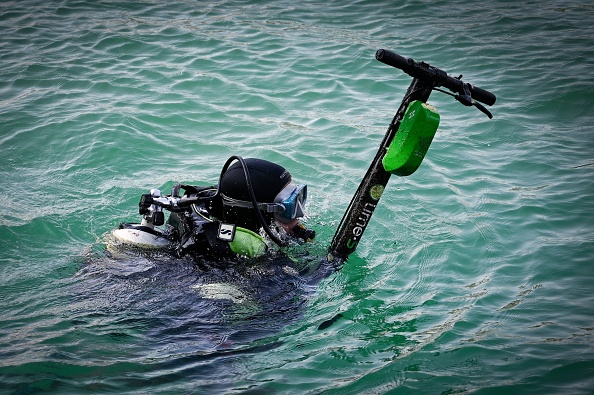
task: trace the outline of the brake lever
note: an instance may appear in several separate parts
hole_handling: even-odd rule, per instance
[[[493,118],[491,112],[480,103],[475,101],[472,97],[470,91],[470,84],[466,83],[463,83],[463,89],[464,93],[455,95],[455,99],[461,103],[466,106],[474,106],[486,115],[491,119]]]
[[[492,113],[485,107],[480,103],[473,100],[472,101],[474,106],[486,115],[487,115],[489,119],[492,119],[493,117]]]

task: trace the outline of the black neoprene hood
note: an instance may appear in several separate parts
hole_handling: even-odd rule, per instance
[[[246,158],[245,162],[249,170],[252,187],[257,201],[263,203],[271,203],[277,195],[292,179],[290,174],[286,169],[279,165],[262,159],[250,158]],[[220,190],[222,194],[233,199],[249,201],[251,200],[247,186],[246,179],[243,168],[239,162],[235,162],[229,168],[222,177],[220,184]]]

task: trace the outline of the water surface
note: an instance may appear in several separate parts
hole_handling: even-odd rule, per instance
[[[594,387],[592,268],[594,196],[594,117],[591,110],[594,90],[594,8],[586,2],[564,1],[539,2],[401,1],[203,1],[138,2],[36,1],[3,2],[0,8],[0,70],[0,197],[0,394],[336,393],[344,394],[423,393],[591,393]],[[234,154],[279,162],[310,189],[308,225],[319,232],[315,246],[294,248],[295,263],[278,257],[206,271],[190,259],[173,260],[165,255],[130,255],[118,260],[104,254],[104,237],[122,221],[136,221],[139,195],[155,187],[170,188],[173,182],[214,183],[225,160]],[[411,79],[373,58],[379,47],[427,62],[497,94],[493,120],[436,92],[430,98],[441,114],[440,129],[421,168],[408,178],[393,177],[357,251],[342,270],[327,277],[298,271],[323,262],[324,252]]]

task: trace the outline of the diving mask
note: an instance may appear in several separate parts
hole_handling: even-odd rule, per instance
[[[284,208],[282,211],[275,213],[275,218],[281,222],[288,222],[297,218],[303,217],[305,215],[305,211],[304,207],[307,199],[307,185],[304,184],[298,185],[291,183],[284,187],[274,199],[274,203],[280,204]]]

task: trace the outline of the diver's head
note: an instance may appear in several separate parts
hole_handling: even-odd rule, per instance
[[[219,189],[223,207],[223,220],[257,232],[263,226],[262,218],[267,226],[275,219],[290,231],[305,214],[304,207],[307,196],[307,186],[293,184],[291,174],[280,165],[262,159],[231,157],[239,159],[226,169],[224,168],[220,180]],[[253,199],[254,197],[258,211],[255,210]]]

